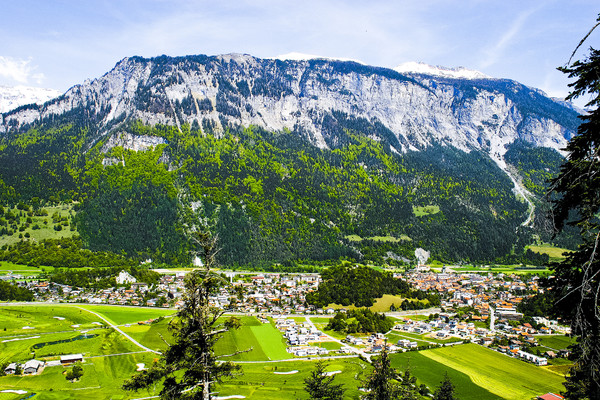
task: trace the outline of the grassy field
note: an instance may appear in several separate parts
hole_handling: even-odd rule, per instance
[[[64,204],[57,206],[42,207],[47,211],[48,216],[31,216],[31,222],[27,228],[22,231],[16,230],[11,236],[5,235],[0,236],[0,246],[7,244],[12,244],[20,241],[19,235],[29,234],[31,240],[41,241],[47,239],[54,239],[66,237],[71,237],[76,233],[75,229],[71,230],[71,223],[72,219],[75,214],[72,204]],[[23,212],[14,208],[9,210],[16,215],[25,214],[19,217],[21,222],[16,225],[21,226],[28,216]],[[56,212],[57,220],[67,221],[68,225],[61,225],[61,222],[53,223],[53,216]],[[55,230],[54,227],[60,225],[61,227],[60,231]],[[32,229],[37,226],[40,229]]]
[[[564,259],[566,257],[562,254],[566,252],[571,252],[570,250],[562,248],[556,247],[550,244],[544,244],[540,245],[534,245],[526,246],[526,248],[536,253],[543,254],[548,254],[551,260],[559,261]]]
[[[0,275],[4,275],[10,272],[21,275],[26,276],[34,276],[38,275],[43,272],[51,272],[55,268],[46,266],[38,268],[25,265],[17,264],[12,263],[7,261],[0,261]]]
[[[392,366],[402,372],[409,368],[412,374],[417,377],[417,384],[424,384],[429,387],[432,392],[438,387],[446,372],[455,387],[456,397],[462,400],[485,400],[502,399],[502,397],[494,394],[473,382],[468,375],[423,355],[424,352],[407,352],[405,353],[396,353],[391,356]]]
[[[0,337],[19,335],[34,335],[47,332],[74,331],[73,325],[80,325],[81,329],[98,327],[94,322],[105,324],[101,319],[94,315],[85,311],[69,305],[32,305],[23,306],[14,306],[12,305],[0,306]]]
[[[375,299],[373,306],[368,307],[371,311],[376,312],[385,312],[389,311],[392,304],[398,309],[405,298],[401,296],[397,296],[386,294],[384,294],[383,297]],[[337,304],[332,303],[325,308],[343,309],[351,309],[364,308],[362,307],[355,307],[354,305],[344,306]],[[422,303],[427,303],[427,300],[421,300]]]
[[[254,400],[293,399],[308,399],[308,395],[304,390],[304,380],[310,373],[314,367],[314,363],[305,361],[295,361],[293,362],[242,364],[243,375],[239,377],[225,382],[217,387],[218,396],[226,396],[241,395]],[[334,383],[342,383],[346,389],[344,399],[355,399],[359,397],[358,387],[366,374],[370,372],[370,366],[357,358],[330,360],[327,371],[342,371],[335,375]],[[276,373],[299,371],[289,374],[278,374]]]
[[[440,210],[439,206],[435,205],[430,205],[426,206],[417,207],[419,206],[413,206],[413,214],[417,217],[436,214],[440,212]]]
[[[563,378],[559,375],[547,370],[501,354],[489,349],[473,344],[467,344],[459,346],[439,348],[423,351],[420,354],[447,367],[468,375],[475,384],[497,396],[510,400],[528,399],[549,392],[558,393],[565,388],[562,385]]]
[[[387,236],[379,236],[367,237],[363,238],[358,235],[355,234],[351,235],[347,235],[345,238],[348,240],[356,242],[360,242],[363,240],[369,240],[381,242],[387,242],[396,243],[404,241],[411,241],[412,239],[408,236],[403,234],[399,237]]]
[[[225,333],[215,346],[215,353],[219,355],[230,354],[236,351],[249,349],[252,348],[252,351],[235,355],[227,359],[231,361],[260,361],[277,360],[293,358],[291,354],[287,352],[283,337],[279,331],[271,324],[261,324],[255,317],[241,317],[242,326],[238,329],[234,330]]]
[[[546,347],[551,350],[558,350],[565,349],[570,345],[575,343],[575,337],[570,337],[563,335],[536,335],[535,337],[540,345]]]
[[[75,400],[84,399],[126,399],[144,397],[148,392],[131,393],[125,392],[120,388],[124,381],[135,373],[137,363],[150,364],[156,356],[149,353],[133,354],[90,358],[86,359],[83,365],[84,374],[80,380],[72,383],[66,380],[63,374],[67,369],[61,366],[46,367],[42,374],[37,376],[8,376],[0,378],[1,389],[25,390],[31,393],[37,393],[34,399],[47,400],[71,399]],[[19,400],[28,395],[20,395]]]
[[[152,308],[144,308],[129,306],[94,305],[80,305],[80,307],[100,314],[113,323],[118,325],[125,324],[133,324],[141,321],[145,321],[163,316],[164,317],[172,315],[176,313],[176,311],[172,309]]]

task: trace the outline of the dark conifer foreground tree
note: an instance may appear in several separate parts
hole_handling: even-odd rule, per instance
[[[558,228],[561,230],[567,220],[578,228],[582,237],[582,243],[576,251],[568,255],[565,261],[555,266],[554,277],[550,284],[555,293],[557,312],[571,324],[572,331],[577,337],[577,342],[574,348],[575,363],[567,378],[565,395],[569,399],[600,399],[600,261],[599,257],[600,243],[600,109],[600,51],[590,48],[588,58],[559,69],[577,80],[570,84],[572,90],[567,99],[572,99],[582,96],[590,96],[587,106],[592,110],[581,118],[582,122],[578,129],[578,134],[567,145],[568,157],[559,174],[552,182],[551,193],[558,195],[558,199],[554,203],[554,213]],[[597,23],[580,43],[576,51],[600,23],[600,14]]]
[[[149,387],[159,382],[163,382],[163,388],[160,394],[160,399],[197,399],[208,400],[212,398],[211,387],[225,377],[232,375],[241,368],[229,362],[221,362],[214,353],[214,345],[222,333],[239,325],[239,320],[233,317],[223,322],[219,318],[224,314],[222,310],[209,306],[208,296],[213,294],[222,283],[222,278],[210,270],[215,266],[216,238],[210,234],[197,228],[195,224],[184,225],[192,245],[202,256],[205,266],[186,275],[184,304],[169,326],[173,333],[174,341],[167,349],[158,362],[154,363],[150,368],[135,375],[122,386],[126,390],[137,390]]]
[[[309,376],[304,380],[305,384],[305,389],[309,394],[311,399],[334,400],[342,400],[345,391],[341,384],[333,384],[334,376],[328,376],[325,370],[326,364],[321,360],[316,362],[315,367]]]

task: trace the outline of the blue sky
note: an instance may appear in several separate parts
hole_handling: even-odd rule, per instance
[[[568,79],[555,68],[566,63],[578,42],[594,24],[600,10],[599,0],[522,1],[476,0],[353,1],[325,0],[280,1],[272,0],[223,1],[111,0],[21,0],[3,2],[0,15],[0,85],[12,86],[19,84],[65,90],[74,85],[100,76],[109,70],[122,58],[135,55],[150,57],[164,54],[168,55],[245,53],[260,57],[271,57],[292,52],[298,52],[323,56],[355,59],[371,65],[390,67],[409,61],[419,61],[434,65],[475,69],[493,77],[514,79],[525,84],[540,88],[553,96],[566,96]],[[588,39],[585,47],[600,47],[600,29]],[[577,56],[586,54],[584,48]]]

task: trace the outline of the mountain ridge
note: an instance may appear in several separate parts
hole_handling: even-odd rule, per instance
[[[223,261],[228,264],[350,256],[380,261],[390,252],[406,258],[415,247],[425,248],[444,260],[493,260],[521,250],[539,231],[544,216],[533,208],[543,205],[544,184],[553,171],[545,166],[560,164],[560,151],[579,125],[577,112],[520,83],[504,79],[471,79],[400,72],[349,61],[260,59],[245,54],[214,56],[126,58],[101,77],[70,88],[65,94],[44,104],[24,106],[0,115],[0,183],[13,198],[43,197],[56,192],[58,198],[78,200],[82,211],[78,217],[82,236],[91,249],[132,252],[167,252],[180,261],[185,251],[177,221],[179,192],[188,193],[216,218],[220,236],[224,241]],[[366,242],[360,245],[345,239],[347,235],[410,237],[393,245]]]

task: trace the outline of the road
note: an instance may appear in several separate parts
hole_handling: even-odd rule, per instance
[[[352,346],[350,346],[344,343],[340,340],[328,335],[321,331],[323,335],[327,336],[330,340],[338,343],[344,347],[347,347],[351,349],[356,354],[363,357],[368,361],[370,362],[371,360],[371,355],[367,353],[362,349],[359,349]],[[318,330],[310,318],[310,316],[305,316],[306,321],[316,330]]]
[[[85,311],[89,312],[95,315],[107,323],[107,325],[114,329],[118,332],[124,336],[133,343],[146,351],[151,352],[157,354],[162,354],[162,353],[144,346],[138,342],[130,336],[124,332],[116,325],[111,322],[99,314],[95,312],[81,307],[76,307],[78,308]]]

